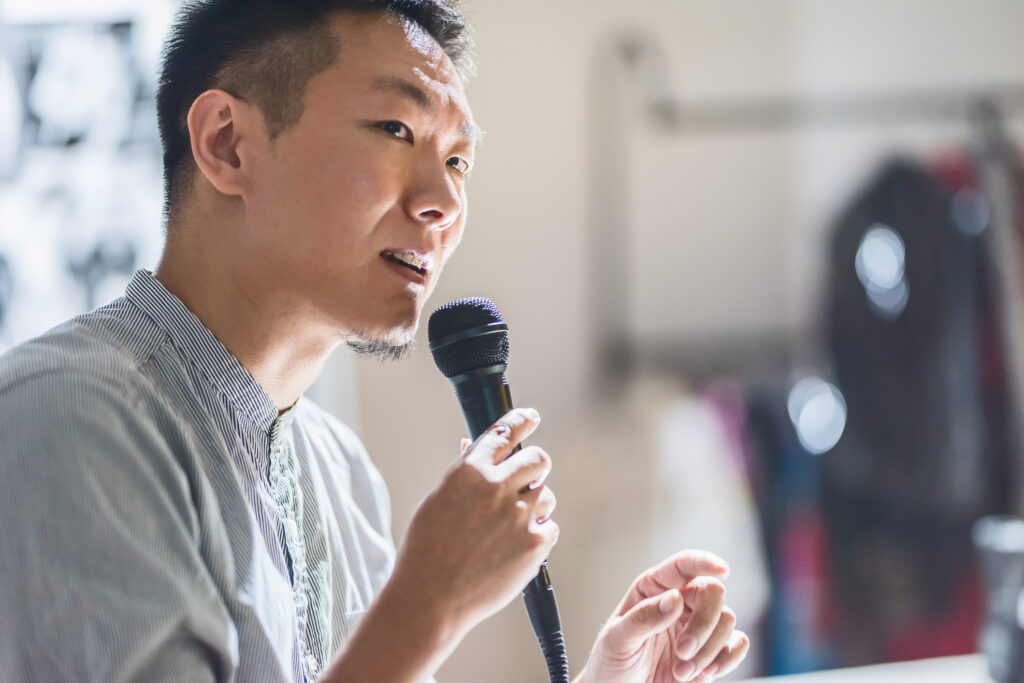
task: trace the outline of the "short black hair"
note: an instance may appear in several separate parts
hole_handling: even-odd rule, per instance
[[[195,171],[186,119],[193,102],[203,92],[214,87],[254,103],[262,110],[271,139],[298,122],[303,112],[303,97],[308,80],[335,64],[341,45],[328,20],[335,13],[345,10],[385,12],[416,23],[434,38],[451,60],[464,81],[472,71],[471,44],[466,21],[450,0],[190,0],[182,6],[165,44],[156,100],[159,129],[163,147],[164,211],[168,219]]]

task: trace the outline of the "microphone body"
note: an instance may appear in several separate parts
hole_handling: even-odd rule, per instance
[[[439,368],[452,384],[472,439],[476,439],[513,408],[510,390],[505,374],[508,354],[507,328],[493,304],[484,298],[455,301],[440,308],[431,316],[429,334],[431,351]],[[523,590],[524,600],[530,621],[541,648],[552,683],[569,683],[568,661],[555,596],[545,560],[536,576]],[[485,307],[488,315],[481,319],[471,314],[468,319],[460,319],[458,306]],[[522,446],[517,444],[512,452],[518,451]],[[454,312],[455,322],[451,322]]]
[[[507,366],[500,364],[449,378],[453,385],[472,439],[478,438],[498,419],[513,408],[509,386],[504,373]],[[533,629],[539,641],[550,672],[553,657],[557,658],[559,645],[564,651],[564,644],[557,604],[545,561],[542,565],[538,574],[523,590],[524,600]],[[512,452],[520,451],[521,445],[517,444]],[[567,680],[568,670],[565,674]]]
[[[475,440],[483,433],[499,418],[513,408],[509,387],[505,374],[506,364],[497,364],[492,366],[472,370],[450,378],[465,419],[471,438]]]

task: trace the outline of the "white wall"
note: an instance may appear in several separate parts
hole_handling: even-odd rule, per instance
[[[654,35],[670,58],[672,87],[680,98],[701,101],[730,97],[886,92],[1024,81],[1024,53],[1020,47],[1024,5],[1010,0],[872,0],[850,3],[803,0],[636,0],[627,3],[586,0],[470,0],[463,7],[476,28],[479,76],[468,89],[476,117],[488,134],[470,188],[471,205],[468,232],[431,304],[469,295],[487,295],[500,305],[512,332],[511,381],[516,402],[538,407],[546,419],[533,442],[549,448],[556,463],[551,482],[558,497],[562,539],[551,560],[574,670],[583,664],[593,636],[634,573],[645,567],[651,461],[645,404],[601,404],[588,400],[587,287],[602,274],[588,270],[587,141],[589,68],[604,40],[625,25]],[[893,144],[927,155],[964,140],[965,126],[941,125],[829,128],[786,133],[658,136],[638,124],[630,135],[630,221],[622,227],[635,247],[628,257],[637,294],[631,320],[644,332],[666,331],[681,341],[735,337],[763,329],[801,330],[810,322],[821,265],[821,237],[829,219]],[[397,366],[357,362],[360,432],[392,487],[395,536],[400,540],[414,508],[456,454],[464,427],[449,387],[433,367],[424,339],[413,358]],[[479,628],[441,671],[440,681],[542,681],[542,663],[521,606],[514,605]]]

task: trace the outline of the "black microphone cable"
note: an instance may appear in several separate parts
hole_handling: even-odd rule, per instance
[[[513,408],[505,372],[509,353],[508,328],[495,305],[488,299],[479,297],[458,300],[441,306],[431,315],[428,325],[429,348],[439,369],[453,385],[472,439],[476,439],[498,419]],[[523,590],[524,602],[546,663],[551,683],[569,683],[569,666],[556,599],[545,560],[536,576]]]

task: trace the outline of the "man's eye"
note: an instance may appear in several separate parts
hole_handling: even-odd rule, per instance
[[[470,170],[470,163],[461,157],[452,157],[447,162],[448,165],[454,168],[461,174],[465,175]]]
[[[380,124],[380,126],[384,130],[398,138],[405,139],[411,142],[413,139],[412,133],[408,126],[401,122],[397,121],[386,121]]]

